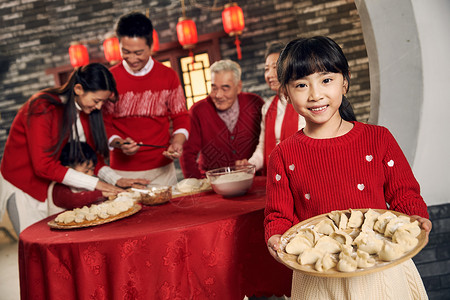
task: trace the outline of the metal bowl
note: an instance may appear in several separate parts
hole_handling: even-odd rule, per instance
[[[246,194],[252,185],[255,173],[255,165],[249,165],[247,166],[233,166],[220,168],[207,171],[206,175],[210,182],[213,189],[216,193],[226,197],[231,197],[240,196]]]

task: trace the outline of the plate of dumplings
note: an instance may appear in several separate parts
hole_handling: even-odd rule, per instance
[[[383,270],[399,264],[413,257],[423,249],[428,242],[428,238],[425,231],[421,229],[418,222],[407,215],[395,211],[379,209],[350,209],[348,210],[337,210],[305,220],[293,226],[282,235],[280,248],[278,254],[283,264],[290,268],[313,276],[330,277],[348,277],[359,276]]]

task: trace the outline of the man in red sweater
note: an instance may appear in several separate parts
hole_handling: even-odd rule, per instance
[[[241,70],[238,64],[230,60],[221,60],[211,65],[211,92],[209,96],[193,105],[190,110],[191,128],[189,140],[184,145],[183,154],[180,161],[183,172],[185,178],[203,178],[205,171],[221,167],[234,165],[236,160],[247,159],[251,156],[257,145],[260,132],[261,110],[264,101],[256,94],[242,92]]]
[[[174,185],[177,181],[173,160],[180,156],[183,148],[183,144],[188,137],[190,124],[183,91],[177,75],[173,70],[152,59],[153,29],[151,21],[141,13],[133,12],[120,17],[116,27],[116,34],[119,39],[123,61],[110,69],[117,83],[117,89],[119,93],[119,101],[105,105],[103,110],[105,125],[108,134],[111,150],[110,165],[120,176],[132,178],[136,176],[150,180],[153,184]],[[144,147],[138,145],[142,144],[166,146],[168,148]],[[173,134],[169,133],[171,120],[173,125]]]

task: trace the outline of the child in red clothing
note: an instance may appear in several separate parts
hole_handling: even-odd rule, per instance
[[[276,260],[281,234],[300,221],[334,210],[343,210],[351,208],[371,208],[390,209],[414,216],[428,233],[431,229],[431,223],[428,219],[427,207],[420,194],[420,188],[404,155],[391,133],[384,127],[365,124],[356,121],[351,106],[345,96],[348,91],[350,76],[348,63],[339,45],[327,37],[293,39],[285,48],[278,59],[277,70],[281,92],[306,121],[305,128],[280,143],[270,155],[267,180],[267,199],[264,224],[266,243],[271,254]],[[368,295],[373,299],[386,299],[388,294],[397,299],[427,299],[422,281],[411,259],[403,263],[385,270],[362,276],[346,278],[331,278],[311,276],[294,270],[291,299],[360,299]]]
[[[114,195],[113,193],[103,192],[98,190],[90,191],[87,190],[74,188],[60,183],[53,182],[49,188],[48,199],[53,201],[49,201],[49,206],[52,207],[52,203],[56,206],[51,209],[52,214],[58,212],[62,209],[71,209],[79,207],[87,206],[100,200],[105,200],[105,197]],[[94,150],[85,142],[80,142],[79,144],[81,148],[77,155],[75,155],[70,153],[70,143],[68,143],[63,147],[60,158],[60,161],[62,165],[91,176],[94,176],[94,171],[97,164],[97,156]]]

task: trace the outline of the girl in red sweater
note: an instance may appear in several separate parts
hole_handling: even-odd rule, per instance
[[[118,95],[114,78],[107,68],[100,64],[94,63],[77,69],[72,73],[67,83],[60,87],[46,89],[34,95],[21,107],[12,124],[5,147],[1,165],[0,186],[0,216],[2,216],[6,205],[15,230],[19,232],[31,224],[48,216],[49,210],[47,196],[48,187],[53,180],[72,187],[116,193],[122,191],[121,187],[131,186],[134,182],[148,184],[148,180],[138,180],[121,178],[112,169],[105,165],[104,160],[108,158],[109,152],[101,110],[104,103],[108,101],[115,101]],[[76,157],[81,150],[79,146],[79,142],[86,142],[96,151],[99,161],[95,171],[103,181],[61,165],[59,158],[62,148],[67,142],[71,142],[70,154]]]
[[[431,223],[428,219],[427,207],[420,195],[420,188],[404,155],[391,133],[384,127],[356,122],[351,106],[345,96],[349,88],[350,73],[347,61],[339,45],[327,37],[315,37],[293,40],[287,45],[281,54],[277,64],[278,78],[281,85],[281,92],[306,121],[305,128],[280,143],[271,154],[268,167],[267,186],[267,200],[264,223],[266,243],[271,254],[276,260],[281,234],[300,221],[334,210],[366,208],[390,209],[414,216],[428,233],[431,229]],[[398,299],[427,299],[422,281],[411,259],[394,267],[367,275],[347,278],[331,278],[311,276],[294,270],[292,289],[292,299],[360,299],[368,295],[373,299],[386,299],[387,293]]]

